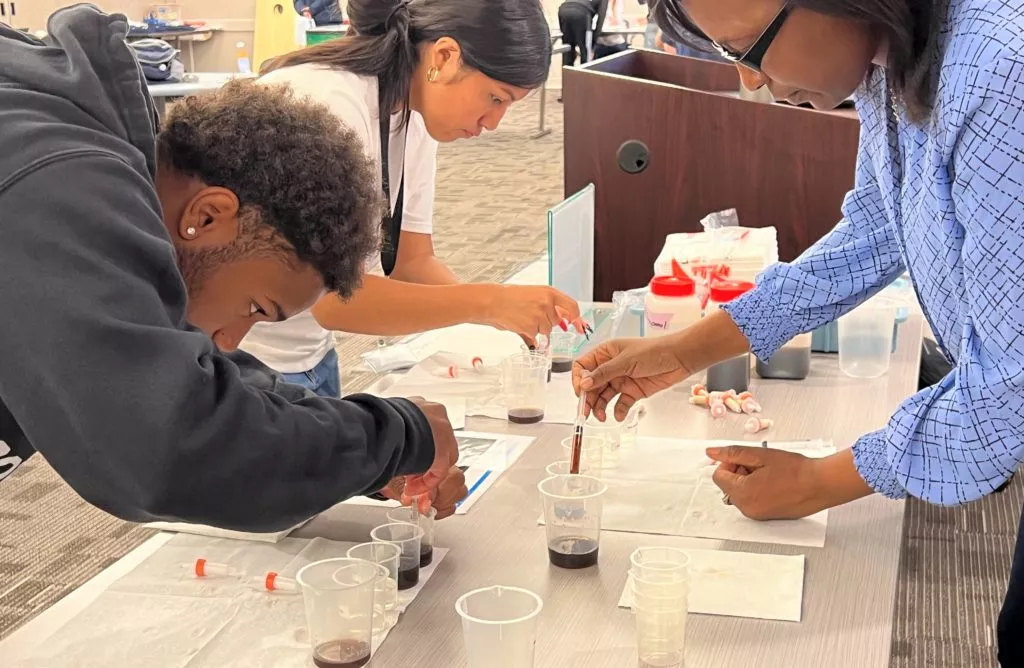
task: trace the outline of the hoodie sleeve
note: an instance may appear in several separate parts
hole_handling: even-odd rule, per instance
[[[319,398],[286,384],[248,354],[219,354],[208,337],[185,324],[186,294],[164,228],[152,183],[120,158],[95,151],[52,161],[0,189],[0,311],[3,315],[0,396],[30,443],[81,496],[100,508],[130,521],[176,520],[250,531],[279,530],[293,525],[349,497],[378,490],[394,476],[428,470],[434,456],[431,430],[425,417],[411,402],[356,395],[342,401]]]

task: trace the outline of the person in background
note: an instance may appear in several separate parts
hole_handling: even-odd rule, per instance
[[[358,395],[329,401],[289,384],[248,354],[230,352],[254,323],[283,320],[308,308],[326,289],[346,296],[357,289],[366,257],[376,249],[380,207],[374,168],[357,139],[323,106],[296,98],[286,87],[233,82],[218,91],[177,103],[157,133],[157,118],[139,66],[125,42],[128,20],[80,3],[52,15],[44,42],[0,24],[0,308],[0,481],[36,451],[88,502],[127,521],[176,520],[246,531],[286,529],[353,495],[377,492],[397,477],[415,473],[405,490],[418,497],[449,478],[459,450],[443,407],[426,402]],[[465,488],[457,483],[450,488],[457,497]]]
[[[798,333],[810,331],[847,313],[908,271],[938,345],[954,366],[947,375],[902,403],[884,429],[863,435],[852,447],[820,460],[769,448],[717,447],[707,452],[719,465],[713,478],[743,513],[755,519],[798,518],[877,492],[891,498],[913,496],[938,505],[964,504],[994,492],[1008,480],[1024,459],[1024,293],[1020,277],[1024,222],[1024,0],[800,0],[660,0],[655,10],[660,27],[678,38],[714,50],[735,63],[748,91],[766,87],[775,98],[831,110],[856,90],[861,129],[855,183],[845,200],[840,224],[793,262],[774,265],[759,276],[756,288],[690,328],[659,339],[611,341],[580,358],[573,380],[600,419],[610,399],[620,394],[615,411],[620,420],[635,401],[668,387],[713,364],[750,350],[765,360]],[[997,627],[999,661],[1007,668],[1024,665],[1024,540],[1018,535],[1006,596]]]
[[[316,26],[322,26],[342,23],[343,18],[341,10],[337,0],[294,0],[294,6],[296,11],[299,15],[312,19]]]
[[[698,59],[724,63],[728,62],[715,53],[696,48],[683,41],[675,40],[669,37],[662,31],[657,29],[655,44],[656,48],[670,54]]]
[[[462,283],[434,253],[432,231],[437,143],[471,138],[497,128],[508,108],[544,82],[550,66],[551,40],[540,0],[506,0],[497,4],[488,0],[351,0],[347,9],[354,34],[283,56],[267,66],[260,83],[288,83],[296,92],[321,102],[359,136],[387,194],[389,207],[384,219],[383,270],[390,278],[369,274],[351,298],[328,293],[312,309],[284,323],[261,323],[254,328],[241,346],[290,379],[326,396],[339,396],[341,383],[332,330],[383,336],[405,335],[462,323],[480,323],[517,333],[531,343],[538,334],[548,334],[561,321],[579,322],[579,308],[575,301],[551,287]]]
[[[571,67],[575,65],[578,51],[580,63],[584,64],[590,60],[590,44],[588,40],[588,33],[599,35],[603,27],[608,9],[609,0],[566,0],[559,6],[558,13],[559,29],[562,34],[562,43],[570,48],[563,55],[563,67]]]

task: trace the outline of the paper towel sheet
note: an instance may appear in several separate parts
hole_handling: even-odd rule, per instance
[[[801,614],[805,561],[804,555],[789,556],[757,554],[714,550],[684,549],[690,556],[688,607],[690,613],[800,622]],[[631,608],[633,603],[632,578],[628,577],[618,607]]]
[[[251,668],[262,665],[277,668],[309,668],[310,651],[302,594],[263,592],[248,581],[272,569],[285,577],[293,577],[303,565],[323,558],[342,557],[354,543],[324,540],[286,539],[276,546],[178,535],[99,596],[93,603],[57,630],[29,656],[3,663],[4,668],[155,668]],[[178,566],[198,554],[213,562],[227,563],[245,572],[241,580],[228,577],[198,579]],[[433,564],[421,570],[419,586],[399,594],[403,611],[428,582],[449,550],[435,547]],[[388,635],[374,637],[374,652]]]
[[[821,547],[825,544],[828,511],[824,511],[803,519],[759,522],[744,517],[737,508],[723,503],[722,493],[711,479],[715,466],[705,455],[705,448],[728,444],[723,441],[708,441],[638,437],[634,448],[620,451],[619,461],[614,466],[602,468],[600,476],[607,484],[602,521],[602,530]],[[817,441],[771,443],[774,448],[800,452],[811,457],[824,457],[836,451],[830,443]]]

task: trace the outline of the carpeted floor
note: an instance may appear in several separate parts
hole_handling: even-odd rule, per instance
[[[1003,593],[1024,492],[1024,484],[1018,479],[1007,492],[961,509],[942,509],[911,501],[908,505],[894,626],[892,668],[988,668],[994,665],[994,621]],[[545,208],[560,199],[562,190],[561,107],[549,106],[548,122],[555,132],[539,141],[528,139],[537,121],[535,98],[513,110],[498,133],[476,140],[443,146],[439,154],[435,231],[436,250],[465,281],[501,281],[543,251],[545,244]],[[152,532],[108,516],[80,500],[38,456],[0,486],[0,637],[4,636],[146,539]],[[339,336],[346,392],[365,388],[375,378],[359,366],[359,354],[377,344],[375,338]]]

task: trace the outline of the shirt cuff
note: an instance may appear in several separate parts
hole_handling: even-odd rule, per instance
[[[723,305],[722,309],[727,312],[747,339],[754,354],[759,360],[768,360],[778,349],[801,332],[795,325],[791,312],[780,303],[779,293],[775,285],[777,273],[783,265],[777,264],[760,274],[755,288],[731,302]]]
[[[874,491],[892,499],[906,499],[907,493],[898,480],[888,460],[887,453],[888,446],[885,436],[885,429],[865,435],[852,446],[855,467],[862,478]]]

